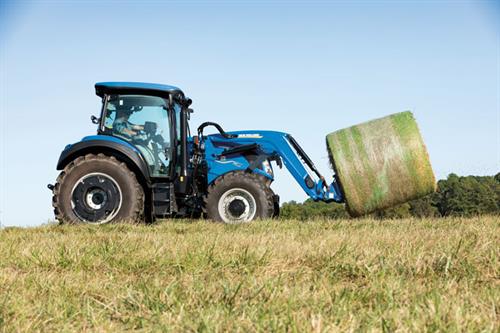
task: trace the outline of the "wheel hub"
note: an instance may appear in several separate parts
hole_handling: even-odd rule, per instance
[[[122,200],[121,190],[116,181],[108,175],[101,173],[91,173],[80,178],[76,183],[72,191],[72,208],[75,215],[83,221],[87,222],[100,224],[108,222],[114,218],[118,212],[121,206]]]
[[[243,201],[239,199],[235,199],[229,203],[228,209],[231,214],[232,215],[236,217],[240,217],[245,211],[246,206],[244,202],[245,201]]]
[[[257,211],[257,205],[254,196],[246,190],[241,188],[233,188],[224,193],[219,200],[218,207],[219,214],[222,220],[227,223],[241,223],[253,221]]]
[[[94,188],[89,190],[86,196],[86,203],[90,208],[98,210],[99,209],[106,205],[107,201],[107,195],[105,191],[101,188]]]

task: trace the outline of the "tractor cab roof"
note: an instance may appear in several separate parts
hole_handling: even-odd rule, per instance
[[[180,93],[184,96],[183,92],[178,88],[174,86],[159,84],[152,83],[132,82],[100,82],[95,84],[95,89],[98,96],[102,97],[106,94],[139,94],[161,96],[165,97],[171,94],[176,94]]]

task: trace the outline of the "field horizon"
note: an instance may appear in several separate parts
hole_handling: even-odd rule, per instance
[[[7,227],[0,230],[0,331],[119,331],[128,330],[151,331],[376,331],[396,331],[499,332],[500,296],[500,220],[498,215],[472,218],[456,218],[381,220],[370,219],[301,221],[291,220],[260,221],[245,225],[227,225],[206,221],[168,220],[150,225],[58,226],[54,225],[27,228]]]

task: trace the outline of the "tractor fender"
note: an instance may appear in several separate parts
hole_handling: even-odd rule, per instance
[[[57,170],[61,170],[72,161],[76,158],[90,153],[97,154],[101,153],[113,156],[125,163],[136,175],[139,181],[149,185],[150,176],[148,166],[143,157],[137,149],[129,143],[116,137],[101,135],[97,135],[84,138],[75,144],[69,145],[62,151],[57,164]]]

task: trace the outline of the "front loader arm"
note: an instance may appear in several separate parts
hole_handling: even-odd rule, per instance
[[[334,179],[331,184],[327,184],[326,180],[319,172],[311,160],[298,144],[292,136],[286,133],[270,131],[243,131],[241,132],[230,132],[231,135],[235,135],[235,140],[242,143],[257,143],[263,151],[271,156],[279,156],[288,170],[308,196],[317,201],[334,202],[343,202],[343,196],[338,183]],[[306,165],[315,176],[315,177],[307,170]]]

